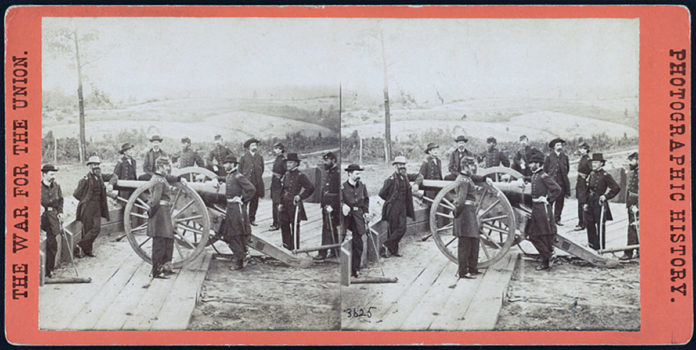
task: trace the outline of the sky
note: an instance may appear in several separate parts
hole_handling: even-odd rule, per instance
[[[418,100],[432,99],[438,93],[446,99],[459,99],[497,97],[579,98],[634,97],[638,95],[639,19],[437,19],[205,18],[45,18],[43,22],[43,89],[73,93],[77,87],[73,46],[63,50],[53,48],[56,34],[62,28],[77,31],[79,37],[91,34],[96,40],[79,40],[86,92],[93,84],[115,101],[145,101],[152,98],[175,97],[250,97],[253,90],[283,86],[336,86],[340,83],[345,89],[379,97],[384,86],[382,46],[380,38],[384,38],[384,55],[387,65],[390,95],[404,90]]]

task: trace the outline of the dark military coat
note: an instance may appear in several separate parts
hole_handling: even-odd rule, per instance
[[[608,173],[602,168],[591,172],[588,181],[588,188],[589,194],[587,203],[593,215],[595,222],[599,222],[601,214],[601,207],[599,204],[599,197],[604,194],[606,200],[603,204],[605,212],[604,217],[605,220],[613,220],[613,219],[608,202],[620,192],[620,187],[609,173]]]
[[[629,209],[633,205],[638,206],[639,202],[639,195],[638,197],[639,189],[639,170],[637,166],[636,168],[629,171],[629,179],[627,187],[626,196],[626,205]]]
[[[582,204],[586,203],[588,194],[587,185],[588,176],[591,171],[591,163],[588,155],[583,155],[578,162],[578,175],[576,181],[576,197],[581,205]]]
[[[332,207],[334,213],[337,213],[340,209],[339,190],[340,192],[340,175],[338,166],[334,166],[333,168],[327,170],[324,175],[322,183],[321,196],[320,202],[322,207],[324,207],[328,205]]]
[[[352,209],[347,216],[344,216],[345,220],[345,226],[361,234],[365,233],[366,229],[364,226],[365,222],[364,214],[369,213],[369,196],[365,185],[360,181],[356,182],[355,186],[351,185],[348,181],[345,181],[342,186],[341,193],[343,203],[344,203]]]
[[[301,200],[297,209],[299,220],[307,220],[306,213],[302,201],[306,199],[314,192],[315,188],[314,186],[305,174],[296,169],[292,171],[288,170],[282,178],[281,197],[281,203],[287,215],[290,215],[290,220],[294,221],[295,206],[293,202],[296,195],[300,196]]]
[[[280,194],[282,185],[281,180],[286,171],[285,154],[280,155],[276,156],[272,168],[272,177],[270,186],[271,198],[274,203],[280,202]]]
[[[542,235],[552,235],[557,233],[557,230],[552,209],[550,208],[550,204],[532,202],[532,212],[526,228],[526,233],[533,236]],[[531,175],[531,195],[533,199],[540,197],[546,196],[548,203],[551,203],[562,195],[562,189],[549,175],[542,170],[539,170]]]
[[[562,152],[558,155],[554,150],[548,155],[546,156],[543,168],[546,173],[560,186],[562,191],[561,196],[570,195],[570,187],[568,175],[569,171],[569,160],[566,154]]]
[[[262,178],[264,170],[264,160],[260,152],[256,152],[253,156],[248,150],[240,159],[239,168],[241,172],[256,188],[256,196],[260,198],[264,198],[264,183]]]
[[[455,236],[460,237],[464,237],[475,238],[479,237],[479,230],[477,220],[475,203],[476,199],[475,194],[476,191],[474,182],[470,176],[459,174],[456,180],[454,207],[455,205],[454,214],[453,231]]]
[[[101,216],[109,220],[109,213],[107,203],[106,189],[104,182],[109,181],[111,176],[102,174],[98,177],[90,172],[79,181],[73,195],[79,201],[76,212],[77,219],[83,222],[92,218],[82,218],[83,214],[87,206],[92,205],[99,205],[100,207]]]
[[[400,204],[405,204],[406,208],[406,215],[415,220],[415,216],[410,181],[418,181],[423,179],[421,174],[408,174],[403,176],[395,172],[385,180],[382,188],[379,193],[379,197],[385,200],[382,211],[382,219],[387,220],[389,216],[391,208]]]
[[[432,180],[443,180],[441,165],[441,160],[434,156],[428,155],[425,159],[421,165],[419,172],[421,176],[425,179]],[[430,198],[434,198],[438,191],[437,189],[425,190],[425,195]]]
[[[41,185],[41,205],[44,209],[44,213],[40,216],[40,227],[50,235],[56,235],[60,234],[60,223],[57,216],[59,213],[63,213],[63,195],[60,186],[54,181],[50,186],[46,186],[42,180]]]
[[[162,175],[155,173],[151,180],[154,184],[151,190],[151,195],[148,201],[148,211],[149,217],[147,231],[147,235],[151,237],[166,238],[174,239],[174,229],[171,215],[170,188],[169,183],[166,178]]]
[[[214,148],[210,151],[207,158],[208,162],[212,164],[215,163],[218,167],[222,167],[225,157],[233,153],[229,148],[223,145],[218,145],[216,144]]]
[[[239,196],[244,204],[248,202],[255,196],[255,187],[246,177],[237,171],[226,175],[226,193],[225,195],[227,202],[225,222],[225,235],[231,236],[240,235],[247,235],[251,234],[251,228],[248,214],[243,205],[236,202],[230,202],[234,198]]]
[[[501,151],[496,148],[491,149],[493,150],[488,150],[482,154],[485,159],[485,167],[494,167],[502,165],[506,167],[510,167],[510,163],[508,157]]]
[[[531,176],[531,171],[528,165],[528,160],[531,155],[532,147],[527,145],[523,148],[517,151],[513,159],[513,163],[511,168],[519,172],[524,176]],[[521,164],[524,161],[525,167],[523,170]]]
[[[190,148],[178,154],[178,167],[180,168],[191,167],[195,165],[200,167],[204,167],[205,163],[201,156],[195,151]]]
[[[117,179],[124,180],[137,180],[136,169],[136,163],[135,159],[129,156],[124,155],[117,163],[114,169],[113,174]],[[127,199],[133,191],[132,189],[121,189],[117,187],[119,190],[119,196]]]
[[[466,149],[461,153],[457,148],[450,154],[449,163],[448,169],[451,174],[458,175],[460,172],[460,161],[463,157],[468,156],[474,156],[471,152]]]
[[[153,175],[156,169],[155,160],[160,157],[167,156],[167,153],[161,149],[156,152],[152,149],[151,149],[146,153],[143,165],[143,171],[147,174]]]

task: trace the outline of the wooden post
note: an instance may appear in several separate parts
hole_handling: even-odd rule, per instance
[[[54,163],[57,163],[57,149],[58,145],[57,141],[57,137],[54,137]]]
[[[363,165],[363,141],[362,137],[359,137],[359,164]]]
[[[384,97],[385,119],[385,163],[389,164],[391,157],[391,142],[390,119],[390,108],[389,104],[388,81],[388,74],[385,54],[384,45],[383,33],[380,33],[380,37],[382,56],[383,63],[384,81]]]
[[[86,155],[85,123],[84,106],[83,90],[82,83],[81,66],[79,54],[79,49],[77,37],[77,30],[73,31],[73,36],[75,48],[75,55],[78,78],[78,87],[77,91],[78,97],[79,119],[79,151],[80,163],[84,162]]]

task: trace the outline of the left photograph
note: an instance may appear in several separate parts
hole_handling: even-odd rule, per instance
[[[39,290],[39,329],[48,330],[340,330],[339,240],[341,222],[338,214],[340,174],[341,84],[333,37],[318,30],[321,23],[294,19],[228,18],[42,18],[41,286]]]

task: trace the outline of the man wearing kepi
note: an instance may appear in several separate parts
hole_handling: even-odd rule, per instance
[[[226,180],[226,214],[224,224],[224,232],[223,236],[229,247],[233,251],[235,265],[230,268],[236,270],[243,268],[243,264],[246,253],[246,242],[251,233],[250,221],[243,206],[254,197],[256,189],[254,185],[242,174],[238,170],[238,165],[237,158],[232,155],[227,155],[223,161],[224,168],[227,173]]]
[[[106,189],[104,182],[110,180],[111,176],[101,174],[100,161],[99,156],[90,156],[86,164],[89,169],[89,173],[79,181],[73,195],[79,201],[76,213],[76,217],[82,224],[83,229],[82,239],[77,243],[75,255],[81,257],[83,252],[86,256],[95,257],[93,250],[93,243],[99,234],[100,230],[101,218],[105,218],[109,221],[109,213],[107,203]]]
[[[113,186],[117,180],[136,180],[136,162],[131,155],[133,145],[129,143],[124,143],[121,147],[119,153],[123,155],[121,159],[117,163],[114,169],[110,182]],[[118,196],[124,199],[128,199],[134,190],[126,188],[114,187],[119,190]]]
[[[174,241],[174,228],[172,223],[171,210],[171,199],[168,178],[171,172],[171,166],[170,159],[166,156],[155,159],[155,171],[151,180],[153,184],[151,191],[151,195],[147,202],[148,206],[148,220],[147,235],[152,238],[152,265],[151,276],[154,278],[167,279],[167,274],[173,274],[171,263],[173,257]]]
[[[329,152],[323,155],[324,167],[326,171],[322,182],[321,197],[320,201],[322,209],[322,238],[321,245],[338,244],[338,226],[340,222],[339,207],[340,176],[337,158],[333,152]],[[318,255],[313,258],[316,260],[322,260],[326,258],[337,257],[337,248],[332,248],[327,257],[327,249],[318,250]]]
[[[475,194],[476,190],[474,181],[471,177],[476,166],[474,157],[465,157],[461,159],[460,173],[456,180],[456,191],[453,228],[454,235],[458,238],[458,277],[461,278],[473,279],[475,275],[481,273],[477,270],[479,247],[479,232],[478,221],[476,215],[476,198]]]
[[[225,178],[226,174],[223,164],[225,159],[228,155],[232,155],[233,153],[229,148],[224,145],[223,139],[221,135],[215,135],[214,138],[215,146],[210,152],[207,159],[208,163],[208,168],[219,176]]]
[[[627,245],[634,245],[639,244],[639,233],[637,229],[639,214],[639,198],[638,194],[639,190],[639,183],[638,176],[639,172],[638,163],[638,152],[633,152],[628,157],[630,170],[629,171],[629,179],[626,194],[626,205],[628,212],[628,222]],[[628,260],[633,258],[633,249],[624,250],[624,255],[619,258],[621,260]],[[634,250],[638,253],[638,249]]]
[[[536,267],[537,270],[545,270],[550,268],[550,260],[553,253],[553,237],[557,233],[556,224],[550,205],[555,200],[562,195],[561,187],[543,170],[544,160],[544,155],[538,151],[534,151],[528,159],[529,167],[532,172],[531,179],[532,212],[531,217],[526,226],[525,233],[539,253],[541,260],[541,264]]]
[[[596,250],[604,248],[605,238],[605,222],[608,220],[613,220],[608,201],[619,193],[620,187],[609,173],[605,172],[603,168],[605,161],[602,153],[593,153],[591,160],[592,170],[588,179],[588,187],[587,191],[589,192],[587,203],[583,205],[585,212],[585,223],[587,231],[588,241],[589,246]]]
[[[407,216],[415,220],[415,215],[412,196],[412,189],[409,181],[416,181],[415,188],[422,182],[423,178],[421,174],[408,174],[406,167],[406,158],[403,156],[397,156],[392,163],[396,171],[385,180],[382,188],[379,193],[379,197],[384,201],[382,212],[382,219],[388,222],[388,237],[381,248],[379,253],[384,257],[391,255],[400,257],[399,250],[399,243],[406,231],[407,225]]]
[[[425,180],[443,180],[441,165],[441,161],[438,153],[439,149],[439,145],[433,143],[429,143],[426,148],[425,152],[427,156],[426,157],[421,165],[419,172]],[[425,191],[425,196],[432,200],[437,195],[438,191],[437,189],[430,189]]]
[[[282,185],[279,212],[279,218],[283,242],[283,246],[289,250],[299,249],[300,233],[300,225],[299,221],[306,221],[307,218],[302,201],[309,197],[313,192],[315,188],[306,175],[299,171],[298,168],[300,161],[296,153],[288,153],[286,160],[287,170],[281,181]]]
[[[358,277],[363,249],[363,244],[362,237],[366,234],[370,234],[367,229],[367,224],[369,212],[369,197],[365,186],[360,180],[360,174],[364,169],[356,164],[350,164],[345,170],[348,175],[348,179],[343,183],[341,191],[343,204],[341,209],[343,214],[345,227],[352,232],[351,251],[351,276]]]
[[[544,170],[561,188],[561,195],[553,201],[549,202],[553,207],[555,223],[562,226],[561,219],[562,212],[564,205],[564,198],[570,196],[570,188],[568,175],[569,171],[569,160],[567,156],[563,151],[563,146],[566,142],[559,138],[554,138],[549,144],[549,146],[552,150],[546,158],[544,164]]]
[[[465,136],[461,135],[454,140],[456,143],[456,149],[452,152],[450,156],[448,169],[450,174],[445,177],[445,180],[454,180],[458,175],[460,171],[460,165],[461,159],[467,156],[472,156],[472,153],[466,149],[466,144],[468,140]]]
[[[145,158],[143,164],[143,170],[145,174],[142,174],[137,180],[149,180],[155,171],[155,160],[160,157],[167,156],[166,152],[163,151],[160,147],[160,145],[163,140],[159,135],[153,135],[150,139],[151,149],[146,153]]]
[[[522,147],[519,149],[513,158],[513,163],[511,168],[519,172],[524,176],[531,176],[531,172],[528,167],[528,159],[532,151],[532,147],[528,145],[529,141],[527,135],[523,135],[519,137],[519,141]]]
[[[581,156],[578,162],[578,172],[576,182],[576,196],[578,203],[578,223],[575,229],[577,231],[585,229],[584,214],[583,206],[587,201],[588,192],[587,189],[587,178],[592,169],[588,154],[590,149],[588,143],[584,142],[579,145],[578,150]]]
[[[273,221],[270,229],[271,231],[279,229],[278,212],[278,206],[280,203],[280,197],[282,185],[281,180],[286,171],[285,152],[285,146],[279,142],[273,145],[273,151],[276,157],[272,167],[272,177],[270,187],[270,194],[272,202],[272,215]]]
[[[264,183],[262,178],[264,170],[264,160],[258,149],[259,140],[252,138],[244,142],[244,148],[247,150],[241,158],[239,165],[239,168],[242,174],[254,185],[256,190],[255,194],[248,204],[248,213],[251,225],[256,225],[255,221],[259,198],[263,198],[265,189],[264,188]]]
[[[182,146],[182,150],[180,154],[179,153],[178,166],[179,168],[183,168],[195,166],[204,167],[205,165],[204,161],[200,155],[195,151],[191,147],[191,141],[189,137],[185,137],[181,139]]]
[[[500,166],[501,164],[506,167],[510,167],[510,163],[508,157],[501,151],[497,149],[497,140],[493,137],[488,137],[486,142],[487,142],[488,147],[486,152],[484,152],[483,156],[485,159],[485,164],[486,168]]]
[[[55,265],[55,259],[57,252],[57,237],[61,232],[61,225],[63,218],[63,197],[61,189],[59,185],[55,180],[55,173],[59,170],[51,164],[46,164],[41,169],[41,205],[43,209],[40,220],[40,226],[42,230],[46,232],[46,255],[45,276],[49,278],[53,276],[53,272]]]

